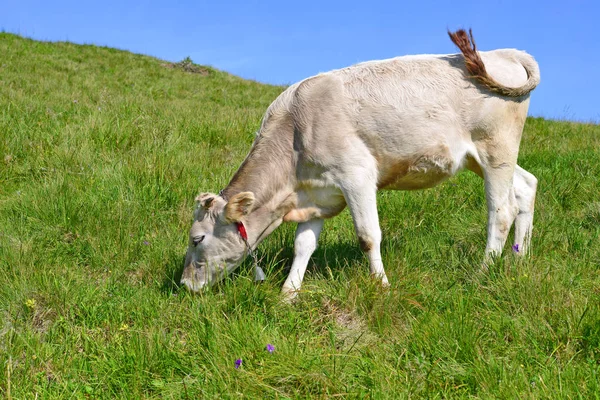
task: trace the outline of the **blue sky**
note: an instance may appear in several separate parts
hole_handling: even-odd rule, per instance
[[[160,2],[152,0],[146,2],[106,0],[102,2],[3,0],[0,9],[0,29],[36,39],[103,45],[150,55],[176,62],[189,55],[196,63],[210,65],[243,77],[268,83],[289,84],[317,73],[363,61],[408,54],[457,52],[446,34],[446,30],[472,27],[479,49],[518,48],[533,54],[540,65],[542,82],[532,95],[530,115],[552,118],[600,122],[600,30],[600,2],[596,0],[533,1],[495,0],[428,1],[300,1],[183,1]]]

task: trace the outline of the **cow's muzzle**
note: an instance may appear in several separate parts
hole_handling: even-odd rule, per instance
[[[192,262],[185,266],[181,279],[180,284],[184,286],[192,292],[197,293],[203,288],[207,286],[207,277],[206,275],[207,269],[206,265],[201,264]]]

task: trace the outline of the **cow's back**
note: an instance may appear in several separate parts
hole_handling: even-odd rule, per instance
[[[462,54],[451,55],[423,55],[398,57],[386,60],[366,62],[327,73],[338,77],[342,80],[348,96],[353,99],[358,109],[365,105],[377,107],[388,106],[412,119],[422,116],[428,119],[443,119],[458,114],[465,118],[470,118],[469,110],[478,107],[485,107],[484,100],[493,98],[505,101],[516,101],[492,93],[470,78]],[[523,85],[527,80],[527,74],[518,58],[529,57],[526,53],[511,49],[503,49],[479,53],[490,75],[507,86],[516,87]]]
[[[460,115],[464,123],[473,124],[479,112],[471,113],[477,108],[490,107],[483,102],[490,100],[497,105],[507,101],[523,102],[526,98],[511,99],[491,93],[469,78],[462,53],[449,55],[418,55],[404,56],[383,60],[369,61],[319,74],[294,84],[287,88],[270,106],[265,116],[264,123],[273,115],[289,112],[297,105],[296,99],[299,92],[320,79],[333,77],[340,80],[344,88],[344,96],[352,105],[348,112],[355,112],[364,107],[390,107],[407,119],[414,120],[422,116],[428,119],[446,120]],[[512,49],[502,49],[479,53],[490,75],[507,86],[518,87],[527,80],[527,74],[520,61],[524,59],[534,64],[533,58],[525,52]]]

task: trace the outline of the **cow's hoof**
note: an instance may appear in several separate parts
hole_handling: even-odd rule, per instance
[[[281,302],[285,304],[291,304],[295,302],[297,298],[299,291],[297,290],[292,289],[288,288],[283,288],[281,294]]]
[[[372,278],[380,283],[382,287],[387,288],[391,287],[390,286],[390,284],[385,274],[381,275],[382,274],[371,274],[371,276]]]

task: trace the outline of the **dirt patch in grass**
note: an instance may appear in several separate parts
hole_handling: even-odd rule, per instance
[[[370,331],[365,321],[353,311],[347,310],[340,306],[330,299],[324,299],[322,302],[322,307],[321,311],[323,315],[323,319],[334,322],[336,338],[336,347],[341,350],[350,349],[354,347],[359,347],[366,346],[379,340],[378,336],[374,333]]]

